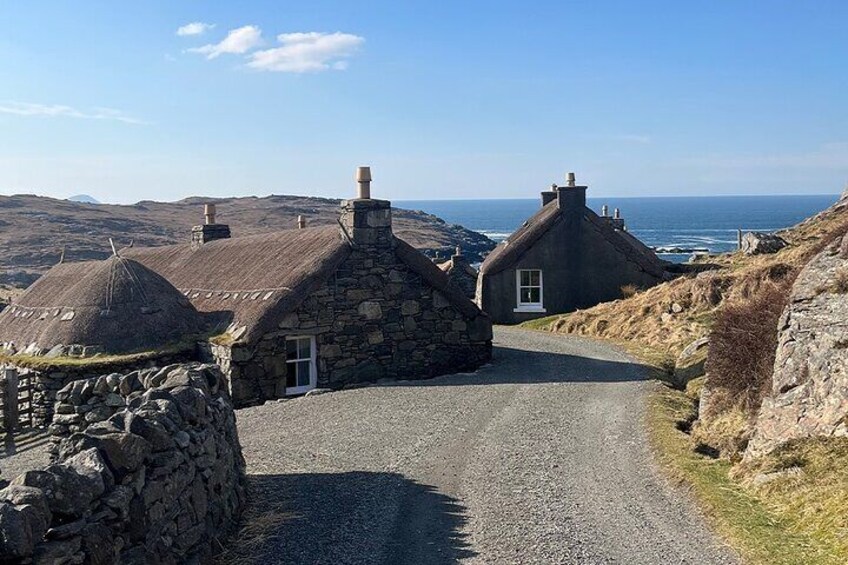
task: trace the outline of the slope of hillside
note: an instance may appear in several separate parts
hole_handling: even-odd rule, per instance
[[[166,245],[189,240],[191,227],[203,221],[203,202],[217,203],[219,220],[230,225],[234,237],[295,228],[297,215],[303,215],[309,225],[334,225],[339,215],[339,200],[294,196],[245,197],[216,199],[195,197],[169,203],[145,201],[132,205],[89,204],[29,195],[9,196],[0,196],[0,284],[27,285],[57,262],[64,246],[66,260],[75,261],[107,257],[110,251],[109,238],[113,238],[118,246],[126,246],[132,241],[137,246]],[[393,209],[395,233],[414,246],[433,256],[437,251],[446,256],[458,245],[474,260],[479,260],[495,246],[494,242],[482,235],[457,225],[449,225],[438,217],[419,211]]]

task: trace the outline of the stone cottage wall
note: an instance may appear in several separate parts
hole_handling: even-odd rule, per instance
[[[70,382],[93,378],[103,374],[116,373],[123,373],[158,366],[164,366],[176,363],[187,362],[193,359],[195,355],[193,351],[187,351],[183,353],[171,354],[129,362],[105,363],[92,359],[88,362],[77,365],[63,365],[50,368],[38,369],[7,363],[6,366],[14,368],[22,378],[32,379],[33,389],[33,425],[38,426],[44,426],[52,423],[56,393]]]
[[[355,250],[328,281],[306,299],[295,312],[290,313],[279,322],[278,330],[267,334],[254,345],[212,346],[213,357],[230,379],[231,391],[238,406],[284,396],[285,391],[285,336],[315,335],[317,350],[318,388],[335,388],[375,381],[382,378],[417,379],[475,369],[491,359],[491,325],[484,313],[470,320],[443,295],[397,258],[392,247],[379,251]]]
[[[73,382],[58,392],[56,412],[64,419],[51,425],[54,465],[22,474],[0,493],[0,561],[7,563],[177,564],[209,562],[216,542],[228,533],[238,518],[245,499],[244,466],[231,403],[222,373],[215,366],[192,364],[109,375]]]

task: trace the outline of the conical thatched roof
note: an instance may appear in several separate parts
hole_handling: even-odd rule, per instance
[[[114,256],[104,261],[61,264],[53,268],[0,314],[0,343],[13,342],[18,352],[34,343],[43,350],[58,345],[97,346],[102,352],[114,354],[157,349],[203,331],[201,317],[187,299],[163,277],[132,259]]]

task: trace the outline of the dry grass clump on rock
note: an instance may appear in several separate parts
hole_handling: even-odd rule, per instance
[[[710,336],[710,346],[706,364],[709,386],[714,390],[709,405],[710,416],[735,408],[752,415],[759,407],[763,397],[770,389],[778,339],[778,320],[788,301],[791,284],[791,278],[778,284],[765,285],[748,300],[727,303],[719,311]]]

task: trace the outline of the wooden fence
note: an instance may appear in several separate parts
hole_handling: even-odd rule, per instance
[[[2,368],[0,372],[0,410],[2,414],[0,421],[0,429],[5,435],[9,436],[24,429],[33,428],[33,383],[31,377],[27,374],[21,376],[14,368]]]

